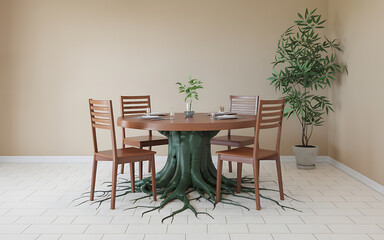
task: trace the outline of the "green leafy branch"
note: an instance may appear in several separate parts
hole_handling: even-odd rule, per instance
[[[315,91],[331,87],[331,82],[334,81],[337,73],[342,73],[347,70],[345,66],[336,62],[336,52],[343,52],[340,43],[336,40],[330,40],[324,36],[322,38],[316,31],[323,28],[326,21],[321,19],[321,15],[316,14],[316,9],[310,12],[306,9],[304,14],[298,13],[299,20],[294,21],[295,24],[287,29],[281,36],[278,42],[277,50],[273,64],[273,70],[272,77],[268,78],[275,89],[281,91],[287,103],[285,114],[287,118],[296,116],[300,123],[302,128],[302,145],[307,146],[312,135],[313,126],[321,126],[324,122],[323,115],[333,111],[332,105],[326,96],[315,95]]]
[[[178,85],[179,93],[185,93],[186,95],[185,99],[184,100],[186,103],[189,99],[192,103],[192,100],[193,98],[197,100],[199,100],[199,97],[197,91],[198,89],[202,89],[203,88],[202,83],[203,82],[197,79],[193,79],[190,75],[189,77],[189,80],[187,84],[183,84],[179,82],[175,83]]]

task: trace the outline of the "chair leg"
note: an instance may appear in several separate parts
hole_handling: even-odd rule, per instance
[[[135,162],[131,162],[130,164],[130,168],[131,184],[131,192],[134,193],[135,193]]]
[[[218,158],[217,176],[216,193],[216,202],[217,204],[220,200],[221,186],[222,169],[223,163],[223,161],[221,159],[221,155],[219,153]]]
[[[140,161],[139,164],[139,179],[141,180],[143,176],[143,161]],[[140,149],[143,149],[141,146]]]
[[[120,173],[123,174],[124,174],[125,167],[123,162],[121,165],[121,169]],[[124,141],[123,143],[123,148],[125,148]]]
[[[256,159],[254,162],[253,167],[254,176],[255,192],[256,205],[256,209],[259,210],[261,209],[260,199],[259,188],[259,173],[258,169],[259,167],[258,165],[260,164],[259,160]]]
[[[116,161],[113,162],[112,177],[112,181],[111,198],[111,209],[115,209],[116,194],[117,180],[118,169],[118,165]]]
[[[91,182],[90,199],[90,201],[93,201],[94,199],[95,184],[97,169],[97,164],[96,157],[94,154],[93,159],[92,171]]]
[[[232,162],[230,161],[228,161],[229,172],[230,172],[234,171],[232,169]],[[231,148],[232,147],[228,146],[228,150],[231,150]]]
[[[156,201],[157,201],[156,184],[156,178],[155,163],[155,159],[153,154],[152,157],[150,161],[148,162],[151,162],[152,178],[152,186],[153,200]]]
[[[241,185],[242,173],[242,163],[238,162],[237,165],[237,186],[236,193],[240,193],[241,189]]]
[[[284,194],[283,187],[282,176],[281,167],[280,156],[277,156],[276,161],[277,172],[279,188],[280,198],[282,200],[284,200]]]
[[[257,166],[257,170],[256,168],[257,172],[257,175],[260,176],[260,160],[258,165]]]
[[[152,172],[151,171],[151,161],[149,161],[148,168],[148,173]],[[152,147],[150,145],[149,147],[149,151],[152,151]]]
[[[143,176],[143,163],[141,160],[139,163],[139,179],[141,180]]]
[[[123,162],[121,165],[121,172],[120,170],[121,174],[124,174],[124,169],[125,167]]]

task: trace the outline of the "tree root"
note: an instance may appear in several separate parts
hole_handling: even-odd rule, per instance
[[[200,201],[204,199],[211,203],[214,210],[216,206],[216,179],[217,171],[211,159],[210,139],[217,134],[217,131],[210,132],[160,132],[169,138],[168,152],[168,159],[163,169],[156,174],[156,179],[157,193],[162,200],[159,206],[133,206],[124,210],[143,208],[149,209],[143,212],[142,216],[151,212],[162,209],[169,203],[175,200],[179,200],[184,204],[181,208],[173,211],[167,216],[162,219],[162,223],[166,220],[170,218],[172,223],[174,216],[189,209],[197,217],[200,215],[206,215],[213,218],[208,212],[199,212],[191,205],[191,201]],[[222,195],[235,196],[235,197],[255,200],[253,193],[254,189],[246,186],[242,186],[242,192],[247,194],[247,196],[235,194],[237,184],[235,180],[222,176]],[[134,204],[145,198],[152,196],[152,182],[150,177],[135,181],[135,191],[145,193],[146,195],[131,200]],[[128,194],[132,191],[129,179],[119,177],[116,192],[117,198]],[[101,206],[103,202],[107,201],[111,199],[111,190],[99,190],[94,192],[96,200],[90,204],[98,204],[97,209]],[[236,201],[225,197],[221,197],[221,203],[240,207],[249,210],[249,208]],[[260,197],[272,201],[284,210],[288,209],[297,211],[301,211],[289,206],[286,206],[271,198],[260,194]],[[84,204],[90,201],[83,198],[89,198],[90,192],[87,192],[72,201],[82,200],[76,206]],[[245,177],[241,179],[243,184],[252,184],[254,179]],[[269,191],[278,192],[278,190],[266,188],[260,188],[261,191]],[[197,192],[198,196],[193,198],[188,195],[193,192]],[[285,194],[287,198],[297,201],[297,200]],[[111,182],[105,182],[109,188]]]

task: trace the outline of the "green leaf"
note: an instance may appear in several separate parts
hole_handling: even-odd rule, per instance
[[[299,18],[303,19],[303,17],[299,12],[298,14]]]

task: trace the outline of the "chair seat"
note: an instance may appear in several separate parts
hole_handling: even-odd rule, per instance
[[[132,148],[117,149],[117,157],[118,159],[123,158],[136,158],[136,159],[141,156],[147,156],[151,155],[156,154],[156,152],[143,149],[142,149],[131,147]],[[95,155],[100,156],[105,158],[112,159],[113,157],[113,151],[111,150],[107,150],[105,151],[100,151]]]
[[[254,142],[254,137],[250,136],[230,135],[231,136],[225,135],[227,136],[222,136],[216,137],[211,139],[211,144],[216,145],[220,145],[238,147],[242,147],[253,144]]]
[[[247,147],[242,147],[240,148],[233,149],[229,150],[219,151],[216,153],[223,155],[221,156],[226,155],[237,158],[241,158],[249,160],[252,160],[253,158],[253,148]],[[278,152],[266,149],[258,149],[257,152],[257,156],[256,156],[258,160],[265,159],[276,155],[277,153]]]
[[[168,144],[168,139],[164,137],[159,136],[155,136],[145,135],[146,136],[127,137],[123,139],[124,144],[126,145],[138,147],[140,148],[145,147],[151,146],[164,145]]]

